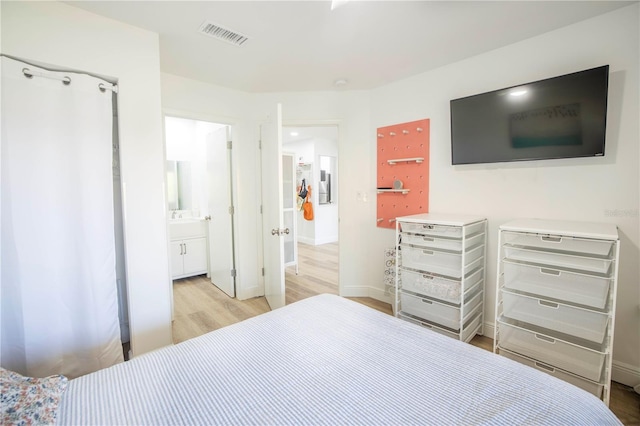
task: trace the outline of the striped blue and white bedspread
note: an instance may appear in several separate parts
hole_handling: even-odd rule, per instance
[[[561,425],[620,424],[612,412],[594,396],[558,379],[489,352],[444,336],[337,296],[319,295],[191,340],[138,357],[130,361],[72,380],[63,398],[58,415],[58,423],[79,425],[94,424],[214,425],[221,424],[246,425],[342,425],[346,424],[389,425],[556,424]]]

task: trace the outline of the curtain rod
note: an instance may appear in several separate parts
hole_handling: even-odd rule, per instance
[[[30,79],[36,76],[55,80],[62,81],[63,84],[68,85],[71,83],[71,78],[67,76],[61,77],[37,71],[33,71],[26,67],[22,69],[22,72],[26,77]]]
[[[59,70],[48,68],[44,66],[35,64],[10,55],[0,53],[0,57],[4,56],[10,59],[14,60],[49,71],[56,72],[72,72],[78,74],[84,74],[105,81],[105,83],[99,83],[98,87],[101,92],[108,90],[118,93],[118,88],[117,84],[109,82],[108,80],[103,77],[90,73],[80,71],[66,70]],[[64,85],[69,85],[71,82],[71,78],[67,76],[61,77],[56,76],[37,71],[33,71],[25,67],[22,71],[26,78],[32,78],[35,76],[57,80],[62,81]]]

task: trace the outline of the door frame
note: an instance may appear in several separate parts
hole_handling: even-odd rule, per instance
[[[338,160],[343,154],[343,149],[340,141],[344,139],[344,121],[340,119],[290,119],[285,118],[283,112],[282,123],[283,129],[287,127],[327,127],[332,126],[337,128],[338,162],[338,176],[344,176],[342,162]],[[338,291],[339,295],[343,295],[343,287],[341,269],[339,264],[338,269]],[[338,196],[337,200],[339,205],[344,192],[343,187],[343,179],[339,179],[338,186]],[[338,243],[340,246],[341,235],[340,208],[338,208]],[[260,254],[261,264],[264,265],[264,255],[260,249]],[[264,277],[260,276],[262,284],[264,290]],[[285,105],[283,105],[283,111],[285,111]],[[259,245],[262,246],[262,238]]]
[[[166,180],[166,137],[165,120],[166,116],[197,121],[202,121],[229,126],[231,129],[231,137],[233,144],[237,146],[237,134],[238,120],[224,116],[167,108],[162,108],[162,131],[163,157],[165,168],[165,178],[163,181],[163,192],[165,196],[166,231],[167,239],[167,254],[170,260],[170,233],[168,215],[168,200]],[[238,199],[237,190],[239,186],[238,163],[238,155],[231,155],[231,195],[232,203],[235,208],[233,220],[234,224],[232,238],[234,242],[233,247],[233,256],[236,262],[239,257],[237,241],[239,237],[237,214]],[[172,321],[174,318],[173,281],[171,276],[171,272],[169,269],[169,282],[171,286],[170,292],[171,298],[171,313]],[[240,278],[240,272],[236,263],[235,293],[237,297]]]

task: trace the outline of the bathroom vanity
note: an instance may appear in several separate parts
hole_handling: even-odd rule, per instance
[[[172,279],[178,279],[207,273],[207,223],[205,220],[196,218],[189,218],[187,219],[174,219],[169,222],[170,242],[171,269]]]

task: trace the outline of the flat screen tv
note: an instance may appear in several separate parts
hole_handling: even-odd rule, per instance
[[[451,124],[452,165],[598,156],[604,156],[609,66],[600,67],[458,99],[450,100]]]

